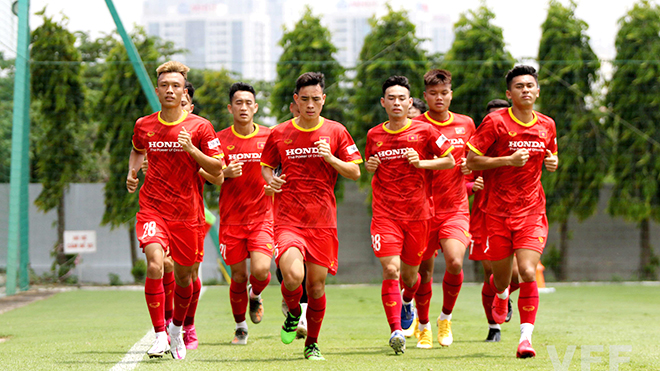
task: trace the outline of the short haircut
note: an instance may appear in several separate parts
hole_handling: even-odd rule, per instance
[[[409,92],[410,94],[411,88],[409,82],[409,80],[404,76],[395,75],[390,77],[384,82],[384,83],[382,87],[383,95],[384,96],[386,91],[389,87],[396,86],[401,86],[406,88]]]
[[[413,107],[417,108],[419,111],[423,113],[427,111],[428,109],[428,108],[425,102],[419,98],[415,98],[417,97],[413,98]]]
[[[177,73],[181,73],[187,81],[187,73],[189,72],[190,68],[179,62],[175,61],[169,61],[162,64],[156,69],[157,77],[164,73],[169,73],[173,72]]]
[[[515,77],[525,75],[529,75],[533,76],[538,87],[538,75],[536,70],[534,67],[526,65],[518,65],[513,68],[508,72],[506,76],[507,90],[510,90],[512,81]]]
[[[186,81],[185,85],[185,89],[187,89],[189,98],[190,98],[192,104],[192,100],[194,96],[195,89],[193,85],[188,81]]]
[[[246,91],[252,93],[253,96],[256,100],[256,95],[255,90],[252,86],[246,83],[242,82],[235,82],[230,88],[229,95],[230,103],[230,105],[236,92],[241,91]]]
[[[296,87],[293,94],[298,94],[300,90],[304,87],[309,86],[319,85],[323,91],[325,87],[325,81],[324,74],[320,72],[306,72],[299,76],[296,82]]]
[[[433,69],[424,74],[424,81],[425,87],[434,85],[443,84],[451,84],[452,80],[452,76],[450,72],[446,70],[440,69]]]
[[[499,108],[506,108],[510,107],[510,106],[509,102],[503,99],[494,99],[490,101],[489,101],[486,108],[486,112],[488,112],[492,109]]]

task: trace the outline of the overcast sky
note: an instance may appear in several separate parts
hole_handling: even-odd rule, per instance
[[[547,14],[548,0],[486,0],[486,4],[496,15],[494,23],[503,28],[505,41],[510,52],[517,59],[536,56],[541,33],[541,26]],[[604,1],[600,0],[577,0],[577,16],[588,24],[592,47],[601,59],[611,59],[615,58],[614,39],[619,28],[617,22],[637,1],[631,0]],[[89,31],[95,36],[112,31],[115,27],[104,0],[31,0],[31,14],[48,5],[46,14],[53,15],[62,12],[69,18],[70,31],[80,30]],[[480,0],[440,1],[429,1],[431,12],[448,14],[454,23],[461,13],[471,9],[476,9],[480,4]],[[142,0],[113,0],[126,28],[130,30],[134,24],[141,22],[142,12]],[[309,0],[289,0],[289,5],[310,3],[316,14],[321,14],[332,6],[337,0],[327,0],[322,2]],[[40,22],[39,17],[31,16],[31,28],[37,27]],[[393,7],[398,8],[404,0],[392,0]],[[569,0],[560,0],[566,4]]]

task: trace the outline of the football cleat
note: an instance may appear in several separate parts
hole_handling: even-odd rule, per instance
[[[499,329],[489,328],[489,331],[486,339],[485,342],[500,342],[501,340],[501,330]]]
[[[419,336],[418,338],[419,340],[417,344],[417,348],[426,349],[430,349],[434,346],[433,345],[432,333],[430,328],[425,328],[419,332]]]
[[[324,361],[325,359],[321,353],[316,342],[305,347],[304,351],[304,355],[306,359],[316,361]]]
[[[497,324],[501,324],[505,321],[508,310],[508,297],[505,299],[501,299],[495,294],[492,305],[492,315],[493,319]]]
[[[246,345],[247,343],[248,337],[248,333],[247,329],[243,328],[237,328],[235,331],[235,335],[231,343],[233,345]]]
[[[301,315],[301,317],[296,329],[296,339],[304,339],[307,335],[307,322],[305,316]]]
[[[412,326],[414,318],[414,308],[412,300],[410,303],[402,303],[401,312],[401,325],[403,329],[408,329]]]
[[[299,316],[294,316],[289,312],[281,329],[281,339],[284,344],[290,344],[296,338],[297,330],[298,325],[301,317]]]
[[[402,353],[402,355],[405,351],[406,345],[406,339],[401,330],[395,330],[391,335],[389,342],[390,347],[395,351],[395,354]]]
[[[505,321],[506,322],[508,323],[511,320],[513,311],[512,302],[511,298],[509,296],[508,303],[508,310]]]
[[[249,303],[249,313],[251,321],[255,324],[260,323],[263,317],[264,313],[263,302],[260,296],[254,298],[250,298]]]
[[[419,324],[420,324],[418,319],[417,316],[413,322],[413,329],[414,327],[413,336],[418,339],[419,339],[421,333],[419,329]]]
[[[172,330],[176,327],[172,322],[169,329],[170,337],[170,350],[171,354],[174,359],[184,359],[186,355],[186,347],[183,338],[182,331],[179,329],[178,333]]]
[[[289,311],[288,307],[285,300],[283,299],[282,298],[281,308],[282,312],[286,318]]]
[[[183,329],[184,333],[183,334],[183,339],[187,349],[193,350],[198,348],[198,339],[196,333],[195,327],[194,325],[190,325],[188,326],[184,326]]]
[[[523,340],[523,341],[519,343],[519,345],[517,349],[516,357],[519,358],[531,358],[536,356],[536,351],[532,348],[531,343],[527,340]]]
[[[453,343],[453,337],[451,327],[451,320],[440,320],[439,317],[437,321],[438,329],[438,340],[441,346],[448,347]]]
[[[162,358],[164,354],[166,354],[170,349],[168,341],[168,335],[164,332],[160,332],[156,334],[155,340],[151,348],[147,352],[149,358]]]
[[[404,335],[406,338],[410,338],[412,336],[417,332],[418,332],[417,326],[419,322],[418,321],[416,313],[416,309],[413,308],[412,314],[413,316],[413,320],[410,326],[408,327],[403,326],[403,320],[402,322],[402,326]]]

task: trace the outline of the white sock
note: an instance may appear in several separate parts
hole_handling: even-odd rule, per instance
[[[167,338],[167,333],[164,331],[159,332],[155,333],[156,338],[163,337]]]
[[[520,342],[527,340],[531,343],[532,343],[532,335],[534,327],[534,325],[530,323],[522,323],[520,326],[520,334],[521,332]]]
[[[175,337],[182,333],[182,326],[177,326],[173,324],[172,323],[170,331],[170,335]]]
[[[501,330],[501,326],[498,324],[489,324],[489,329],[494,329]]]
[[[509,288],[507,287],[504,292],[500,293],[497,293],[498,298],[502,299],[503,300],[507,299],[509,295]]]
[[[452,315],[453,314],[445,314],[443,311],[440,316],[440,321],[447,320],[451,321]]]
[[[425,329],[431,330],[431,327],[430,322],[428,322],[425,324],[419,323],[418,328],[420,332],[424,330]]]
[[[307,311],[308,303],[300,303],[301,310],[301,314],[300,321],[301,322],[304,324],[306,324],[306,315]]]
[[[239,323],[236,323],[236,329],[242,328],[243,329],[247,330],[248,328],[246,321],[243,321]]]

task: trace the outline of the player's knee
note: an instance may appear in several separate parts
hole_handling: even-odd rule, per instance
[[[247,278],[247,274],[245,271],[233,270],[232,268],[232,273],[231,277],[232,281],[236,282],[237,283],[242,283],[247,281],[248,277]]]
[[[325,282],[323,281],[321,282],[307,282],[307,288],[308,296],[310,296],[316,299],[322,297],[325,292]]]
[[[149,262],[147,268],[147,276],[152,279],[155,279],[162,278],[163,274],[163,269],[162,265],[156,262]]]
[[[302,282],[304,277],[304,270],[299,272],[296,271],[282,272],[283,280],[287,286],[287,287],[291,285],[299,286]]]
[[[390,266],[383,267],[383,279],[399,279],[399,268],[393,265],[388,265]]]
[[[535,280],[536,276],[536,267],[520,267],[519,270],[519,274],[522,279],[523,282],[531,282]]]
[[[447,263],[446,270],[450,273],[454,275],[456,275],[460,274],[461,270],[462,270],[463,262],[461,259],[457,258],[452,258],[447,261]]]

